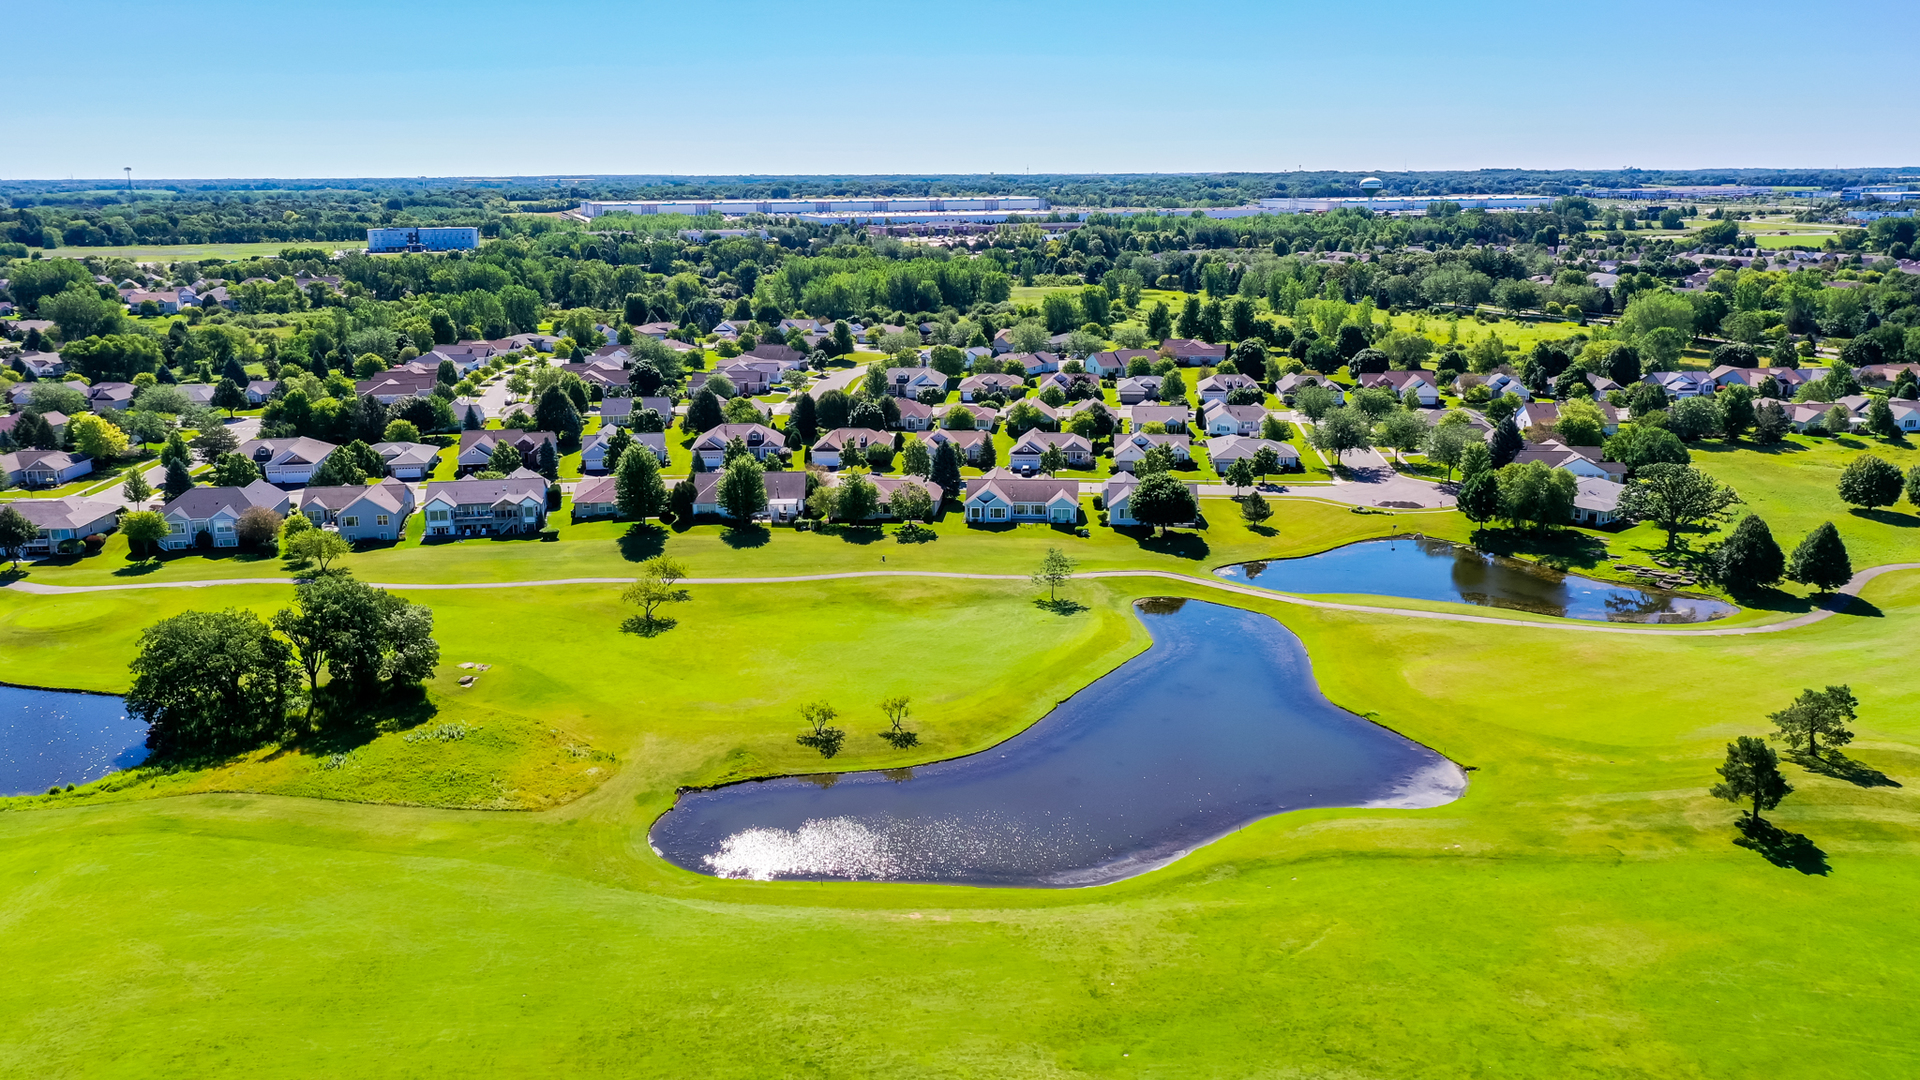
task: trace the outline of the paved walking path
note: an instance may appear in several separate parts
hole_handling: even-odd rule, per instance
[[[1372,614],[1387,614],[1423,620],[1610,634],[1694,636],[1738,636],[1782,632],[1816,623],[1843,609],[1865,585],[1884,573],[1920,569],[1920,563],[1896,563],[1867,568],[1857,573],[1838,592],[1823,599],[1816,610],[1779,622],[1756,626],[1691,629],[1676,627],[1589,623],[1574,621],[1537,622],[1475,615],[1323,601],[1229,583],[1223,580],[1155,570],[1122,570],[1090,571],[1075,576],[1086,579],[1133,578],[1167,579],[1260,599],[1317,609]],[[1028,575],[896,570],[874,570],[773,577],[685,578],[683,585],[740,585],[793,583],[879,577],[898,577],[1006,581],[1026,581]],[[20,580],[6,587],[38,596],[161,588],[194,588],[239,585],[289,585],[301,580],[292,578],[238,578],[195,581],[136,583],[89,586],[55,586]],[[634,579],[619,577],[586,577],[509,582],[413,583],[368,582],[375,587],[405,591],[531,588],[570,585],[625,585]]]

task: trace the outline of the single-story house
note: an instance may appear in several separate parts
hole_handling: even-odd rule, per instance
[[[781,432],[761,424],[721,424],[701,435],[692,446],[693,455],[706,469],[720,469],[725,463],[725,447],[734,438],[741,439],[749,453],[757,460],[764,462],[769,455],[784,449],[785,439]]]
[[[1130,431],[1141,432],[1147,424],[1158,423],[1165,424],[1169,432],[1185,431],[1191,419],[1191,410],[1185,404],[1171,405],[1151,405],[1143,404],[1129,407]]]
[[[214,385],[201,383],[182,383],[177,387],[193,404],[210,408],[216,388]]]
[[[1161,376],[1151,375],[1120,378],[1116,386],[1119,401],[1123,405],[1133,405],[1149,401],[1157,401],[1164,380]]]
[[[431,475],[442,452],[442,448],[431,444],[408,442],[381,442],[372,445],[371,449],[380,456],[386,465],[390,476],[405,480],[415,480],[424,479]]]
[[[937,429],[930,432],[926,438],[930,451],[944,444],[951,444],[965,463],[977,463],[982,446],[990,442],[993,436],[985,430],[967,430]]]
[[[93,462],[89,456],[61,451],[23,450],[0,455],[0,468],[10,484],[28,487],[57,487],[93,471]]]
[[[268,401],[280,384],[277,380],[250,380],[245,388],[247,399],[250,405],[257,406],[262,405]]]
[[[742,354],[742,361],[769,362],[775,364],[780,372],[790,371],[804,367],[806,362],[805,355],[788,345],[762,342],[753,349]]]
[[[1622,463],[1603,461],[1600,447],[1571,447],[1552,439],[1542,442],[1526,444],[1514,460],[1515,465],[1535,461],[1543,462],[1551,467],[1564,469],[1579,477],[1624,481],[1628,469]]]
[[[13,407],[17,409],[25,408],[30,402],[36,383],[22,381],[14,384],[9,392],[9,399]],[[62,384],[65,388],[79,392],[84,396],[88,388],[87,384],[74,380],[70,380]]]
[[[899,416],[896,426],[899,430],[915,432],[928,430],[934,426],[933,407],[910,398],[902,398],[896,402]]]
[[[1796,432],[1804,432],[1809,425],[1818,422],[1824,427],[1828,413],[1836,403],[1830,402],[1789,403],[1785,407],[1790,424]],[[1849,431],[1858,424],[1858,418],[1849,416]]]
[[[1036,393],[1041,392],[1050,387],[1057,387],[1064,393],[1071,396],[1077,393],[1097,395],[1100,390],[1099,376],[1087,372],[1072,372],[1058,371],[1047,374],[1039,380],[1036,386]]]
[[[1517,376],[1504,372],[1495,372],[1485,377],[1484,384],[1488,391],[1490,400],[1499,399],[1509,393],[1515,394],[1523,401],[1531,400],[1532,392]]]
[[[26,544],[25,550],[28,555],[53,554],[85,537],[109,532],[116,526],[118,514],[122,508],[120,502],[76,497],[54,499],[18,499],[5,504],[20,512],[40,532]]]
[[[1437,405],[1439,400],[1438,390],[1432,373],[1424,370],[1408,370],[1371,373],[1360,376],[1359,383],[1362,388],[1384,388],[1390,390],[1398,397],[1403,397],[1409,388],[1416,389],[1421,405],[1429,407]]]
[[[1257,436],[1261,431],[1268,411],[1260,405],[1227,405],[1223,403],[1210,403],[1204,407],[1202,426],[1208,436],[1242,435],[1247,436]]]
[[[866,520],[884,520],[896,517],[891,508],[891,501],[895,492],[908,485],[916,486],[924,490],[930,497],[936,513],[941,506],[944,496],[942,487],[928,480],[915,476],[899,476],[869,475],[865,478],[876,487],[880,496],[880,508]],[[828,484],[839,483],[839,476],[828,477]]]
[[[773,523],[790,522],[798,518],[803,510],[807,492],[805,471],[768,471],[761,476],[768,502],[761,515]],[[719,503],[719,484],[725,473],[719,472],[694,473],[693,479],[696,489],[693,509],[695,516],[730,517]]]
[[[1161,349],[1169,353],[1178,364],[1185,366],[1216,366],[1227,358],[1227,346],[1223,344],[1211,344],[1195,340],[1171,338],[1162,342]]]
[[[1069,468],[1080,469],[1091,468],[1095,459],[1091,444],[1085,437],[1069,432],[1058,432],[1035,429],[1027,432],[1015,440],[1009,452],[1009,465],[1016,470],[1031,472],[1039,469],[1041,457],[1049,446],[1057,446],[1065,456]]]
[[[824,433],[812,447],[809,460],[813,464],[835,469],[843,465],[843,454],[849,450],[856,450],[862,453],[869,447],[876,444],[892,447],[892,437],[889,433],[867,428],[842,428]],[[865,464],[863,456],[850,463]]]
[[[1582,476],[1576,480],[1577,489],[1571,516],[1574,523],[1598,527],[1612,524],[1620,520],[1618,503],[1625,485],[1610,479]]]
[[[1114,438],[1113,467],[1116,472],[1131,472],[1150,447],[1157,445],[1166,446],[1172,453],[1176,463],[1191,460],[1191,437],[1184,434],[1152,434],[1136,432]]]
[[[468,479],[430,483],[420,509],[426,514],[426,537],[521,535],[539,531],[546,521],[548,481],[538,473],[523,467],[500,479]]]
[[[1036,521],[1071,525],[1078,521],[1078,481],[1018,477],[1005,470],[996,470],[988,475],[968,480],[965,504],[966,520],[970,523],[995,524],[1026,521]]]
[[[575,520],[618,516],[617,478],[611,475],[583,479],[574,489],[572,505],[572,515]]]
[[[36,379],[54,378],[68,373],[68,365],[59,352],[22,353],[17,359],[22,368]],[[83,384],[68,384],[84,390]]]
[[[1125,349],[1098,353],[1089,356],[1084,362],[1087,370],[1103,378],[1116,378],[1126,373],[1132,360],[1137,358],[1146,360],[1150,364],[1159,358],[1157,352],[1144,349]]]
[[[1619,383],[1607,376],[1591,372],[1585,374],[1585,378],[1591,388],[1596,398],[1602,398],[1607,394],[1614,391],[1625,389]]]
[[[1024,385],[1024,380],[1020,377],[1002,372],[996,372],[969,376],[961,380],[959,387],[961,401],[972,402],[976,395],[984,395],[997,390],[1004,395]]]
[[[1234,373],[1212,375],[1200,380],[1196,385],[1197,394],[1202,403],[1213,402],[1225,403],[1230,394],[1237,390],[1247,389],[1258,390],[1258,383],[1249,376]]]
[[[1292,403],[1299,388],[1309,384],[1323,386],[1332,392],[1334,403],[1345,404],[1345,391],[1342,386],[1323,376],[1309,372],[1286,374],[1276,381],[1276,393],[1284,402]]]
[[[415,503],[412,487],[397,478],[389,477],[376,484],[306,488],[299,495],[298,510],[317,526],[336,529],[343,540],[352,541],[373,540],[390,541],[404,536],[406,518],[412,513]]]
[[[1272,449],[1277,457],[1281,471],[1295,471],[1301,469],[1301,460],[1297,449],[1288,443],[1236,435],[1230,435],[1208,439],[1207,446],[1209,458],[1216,472],[1223,477],[1233,462],[1244,459],[1251,462],[1261,448]]]
[[[1670,398],[1676,400],[1712,393],[1715,388],[1713,381],[1706,373],[1694,371],[1651,372],[1641,381],[1661,386]]]
[[[277,485],[303,485],[309,483],[313,474],[321,464],[337,447],[333,444],[307,437],[249,440],[238,447],[238,453],[251,459],[262,468],[268,482]]]
[[[1523,430],[1537,425],[1552,426],[1559,422],[1560,404],[1553,402],[1526,402],[1514,414],[1515,423]],[[1593,402],[1602,415],[1602,430],[1605,435],[1616,434],[1621,422],[1620,410],[1604,402]]]
[[[948,418],[956,411],[968,412],[973,417],[975,428],[982,430],[991,430],[999,423],[1000,413],[990,406],[979,403],[948,403],[933,407],[932,414],[940,423],[945,424]]]
[[[208,534],[215,548],[239,546],[235,526],[240,515],[248,509],[259,507],[284,515],[290,511],[291,496],[263,480],[256,480],[243,487],[194,487],[167,503],[161,511],[171,530],[161,541],[162,548],[178,550],[195,546],[199,535]]]
[[[1003,358],[1003,365],[1008,361],[1020,364],[1027,378],[1059,371],[1061,360],[1057,353],[1043,351],[1036,353],[1013,353]]]
[[[64,430],[68,421],[67,415],[57,410],[50,410],[40,415],[48,424],[56,436],[64,436]],[[26,411],[0,416],[0,434],[10,437]]]
[[[501,429],[497,430],[471,430],[462,432],[457,461],[461,471],[486,469],[497,446],[503,444],[511,446],[520,454],[523,465],[531,467],[543,445],[552,445],[558,454],[557,437],[554,432]]]
[[[1791,399],[1802,385],[1825,374],[1825,368],[1795,368],[1773,367],[1740,368],[1721,364],[1707,373],[1716,389],[1737,385],[1758,389],[1767,377],[1773,377],[1786,398]]]
[[[355,394],[362,397],[371,396],[382,404],[389,405],[401,398],[430,395],[437,382],[435,369],[422,366],[404,365],[377,374],[355,384]]]
[[[598,363],[586,363],[584,364],[565,364],[559,365],[562,370],[574,375],[588,387],[599,387],[603,395],[609,390],[617,388],[624,389],[628,386],[628,377],[625,371],[617,366],[609,366]]]
[[[130,407],[137,389],[129,382],[104,381],[91,385],[86,392],[92,412],[99,413],[109,410],[124,411]]]
[[[885,374],[888,393],[894,397],[917,400],[920,394],[928,390],[937,390],[945,394],[949,378],[937,370],[926,367],[909,368],[888,368]]]
[[[1131,496],[1141,481],[1131,474],[1116,474],[1106,481],[1102,490],[1102,502],[1107,511],[1109,525],[1117,527],[1134,526],[1140,524],[1131,512]],[[1188,484],[1189,491],[1195,491],[1196,485]]]
[[[582,446],[582,470],[588,472],[599,472],[604,470],[607,444],[611,437],[611,431],[604,430],[584,438]],[[663,466],[668,462],[668,451],[665,432],[630,433],[635,448],[643,447],[651,452]]]
[[[491,417],[485,403],[479,397],[458,397],[449,402],[456,427],[476,430],[483,427]]]

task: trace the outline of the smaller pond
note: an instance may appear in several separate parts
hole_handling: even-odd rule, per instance
[[[146,725],[128,716],[120,697],[0,685],[0,795],[42,794],[51,787],[87,783],[109,773],[137,765],[146,759]]]
[[[1268,590],[1296,594],[1355,594],[1467,603],[1587,621],[1659,623],[1695,623],[1726,617],[1739,608],[1717,600],[1563,574],[1527,562],[1485,554],[1467,546],[1421,537],[1362,541],[1307,557],[1232,565],[1215,571],[1218,576]]]
[[[716,876],[762,879],[875,880],[1056,887],[1096,885],[1147,872],[1262,817],[1307,807],[1431,807],[1456,799],[1466,786],[1463,771],[1438,753],[1334,705],[1321,695],[1299,639],[1266,615],[1199,601],[1158,600],[1137,605],[1153,645],[1008,740],[979,754],[911,769],[769,780],[687,793],[653,825],[649,839],[656,852],[677,865]]]

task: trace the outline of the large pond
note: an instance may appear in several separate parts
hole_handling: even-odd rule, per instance
[[[146,725],[128,716],[121,698],[108,696],[0,685],[0,795],[38,794],[56,786],[85,783],[144,761]]]
[[[1739,609],[1717,600],[1557,573],[1530,563],[1485,554],[1469,547],[1418,536],[1358,542],[1307,557],[1232,565],[1216,571],[1219,576],[1264,589],[1295,594],[1360,594],[1467,603],[1588,621],[1690,623],[1721,618]]]
[[[654,825],[650,840],[657,853],[679,866],[719,876],[760,879],[873,880],[1055,887],[1097,885],[1143,873],[1256,820],[1289,810],[1320,806],[1429,807],[1452,801],[1465,789],[1464,772],[1441,755],[1331,704],[1320,694],[1300,641],[1268,616],[1199,601],[1154,600],[1137,605],[1154,641],[1149,649],[1057,707],[1029,729],[983,753],[909,770],[774,779],[688,793]]]

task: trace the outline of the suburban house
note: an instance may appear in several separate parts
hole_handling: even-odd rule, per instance
[[[1878,389],[1889,389],[1903,371],[1910,372],[1920,379],[1920,363],[1882,363],[1863,365],[1855,370],[1854,375],[1862,386]],[[1806,379],[1816,378],[1825,374],[1826,369],[1818,368],[1799,368],[1796,373]],[[1788,385],[1783,379],[1780,384],[1784,388]],[[1771,369],[1777,374],[1781,369]]]
[[[1790,400],[1804,384],[1825,375],[1827,368],[1796,368],[1774,367],[1740,368],[1721,364],[1712,369],[1707,375],[1716,388],[1738,385],[1746,386],[1757,390],[1767,377],[1774,378],[1784,397]],[[1867,385],[1868,379],[1863,376],[1861,382]],[[1878,367],[1893,367],[1896,365],[1878,365]],[[1861,368],[1864,373],[1869,368]],[[1920,365],[1901,365],[1916,367]]]
[[[1208,436],[1242,435],[1257,436],[1262,429],[1267,412],[1264,407],[1256,405],[1229,405],[1221,403],[1211,403],[1203,407],[1202,427]]]
[[[56,409],[40,414],[57,436],[63,436],[68,417]],[[25,410],[0,417],[0,434],[10,438],[15,428],[25,414]]]
[[[969,523],[1000,524],[1015,522],[1047,522],[1070,525],[1078,521],[1078,480],[1022,479],[1004,470],[996,470],[986,476],[968,480],[965,507],[966,519]]]
[[[694,372],[691,384],[694,389],[701,388],[712,375],[722,376],[734,385],[737,395],[755,396],[765,394],[782,373],[777,365],[770,362],[735,361],[718,367],[711,375],[701,372]]]
[[[1156,374],[1121,378],[1116,385],[1119,402],[1123,405],[1133,405],[1148,401],[1157,400],[1164,379]]]
[[[235,527],[240,516],[245,510],[260,507],[285,516],[291,504],[291,496],[263,480],[257,480],[243,487],[194,487],[166,504],[161,511],[171,530],[161,542],[163,549],[178,550],[196,546],[200,535],[208,535],[212,547],[237,547],[239,543]]]
[[[1211,375],[1196,383],[1196,390],[1201,403],[1216,402],[1225,403],[1232,391],[1245,389],[1258,391],[1259,387],[1255,380],[1245,375],[1233,373]]]
[[[1665,390],[1669,398],[1677,400],[1712,393],[1715,388],[1713,381],[1706,373],[1694,371],[1651,372],[1641,381],[1660,386]]]
[[[1625,389],[1621,385],[1609,377],[1588,371],[1585,377],[1596,398],[1602,398],[1610,392]]]
[[[57,499],[18,499],[5,504],[21,513],[40,532],[24,546],[28,555],[44,555],[71,552],[84,537],[110,532],[116,525],[121,504],[116,501],[70,497]]]
[[[478,429],[483,427],[489,419],[490,415],[483,401],[475,397],[460,397],[452,400],[449,404],[454,417],[455,425],[463,429]]]
[[[1597,527],[1613,524],[1620,520],[1618,503],[1625,484],[1609,479],[1581,476],[1576,481],[1577,488],[1571,518],[1574,523]]]
[[[259,406],[264,404],[269,400],[280,385],[277,380],[250,380],[245,387],[248,403],[252,406]]]
[[[936,429],[927,436],[926,440],[931,451],[944,444],[950,444],[965,463],[977,463],[982,446],[990,442],[992,437],[989,432],[982,430],[968,430]]]
[[[1152,434],[1135,432],[1131,434],[1114,437],[1113,466],[1116,471],[1130,472],[1152,446],[1166,446],[1172,453],[1176,463],[1191,460],[1190,436],[1183,434]]]
[[[613,517],[618,515],[617,494],[617,479],[614,475],[585,478],[574,489],[571,512],[574,520],[590,518]]]
[[[87,393],[90,409],[97,414],[109,410],[124,411],[130,407],[137,390],[131,383],[110,381],[96,383],[88,387]]]
[[[1381,372],[1362,375],[1358,382],[1363,389],[1384,388],[1390,390],[1398,397],[1403,397],[1409,388],[1416,389],[1421,406],[1431,407],[1437,405],[1439,400],[1438,389],[1432,373],[1423,370]]]
[[[371,396],[382,404],[390,405],[401,398],[430,395],[437,382],[435,368],[413,363],[382,372],[355,384],[355,393],[362,397]]]
[[[1124,349],[1092,354],[1084,362],[1087,370],[1103,378],[1116,378],[1125,374],[1132,360],[1143,359],[1150,364],[1158,359],[1158,354],[1152,350],[1140,349]]]
[[[419,358],[419,363],[432,366],[436,371],[441,361],[450,361],[460,375],[467,375],[476,370],[500,351],[492,343],[485,341],[464,341],[451,344],[436,345],[432,351]]]
[[[882,476],[874,475],[866,478],[878,488],[881,499],[881,508],[876,517],[891,518],[896,517],[891,506],[893,495],[904,486],[912,485],[920,487],[930,496],[933,513],[937,515],[943,503],[944,493],[942,488],[929,480],[915,476]]]
[[[914,432],[929,430],[934,424],[933,407],[909,398],[898,399],[897,405],[899,416],[895,426],[900,430]]]
[[[1020,364],[1026,376],[1031,377],[1059,371],[1061,361],[1058,354],[1050,352],[1014,353],[1007,356],[1002,361],[1003,365],[1009,361]]]
[[[426,479],[437,465],[442,448],[436,445],[410,442],[381,442],[372,445],[371,449],[380,456],[386,465],[390,476],[405,480]]]
[[[876,444],[892,447],[892,436],[886,432],[865,428],[840,428],[826,433],[813,445],[809,459],[810,463],[836,469],[844,464],[865,465],[864,450]],[[848,451],[858,451],[850,461],[842,460]]]
[[[1091,468],[1095,460],[1091,443],[1084,437],[1068,432],[1057,432],[1035,429],[1027,432],[1015,440],[1009,452],[1009,465],[1016,470],[1031,472],[1040,469],[1040,459],[1049,446],[1057,446],[1065,456],[1069,468],[1080,469]]]
[[[805,366],[806,358],[801,352],[785,344],[762,343],[741,355],[742,360],[773,363],[783,372],[797,369]]]
[[[785,448],[784,434],[762,424],[723,424],[711,429],[698,438],[692,446],[693,455],[706,469],[719,469],[725,464],[725,447],[734,438],[740,438],[747,450],[756,460],[764,462],[769,455]]]
[[[1285,375],[1276,381],[1276,393],[1285,402],[1292,403],[1297,390],[1301,387],[1309,384],[1323,386],[1331,391],[1336,404],[1345,404],[1345,392],[1341,386],[1318,374],[1306,372]]]
[[[12,385],[9,395],[10,403],[17,409],[26,407],[30,403],[35,384],[30,382],[22,381]],[[74,380],[70,380],[62,384],[65,388],[79,392],[84,396],[88,388],[87,384]]]
[[[605,397],[600,404],[600,415],[604,426],[631,426],[633,414],[639,411],[650,409],[659,414],[664,424],[670,424],[674,414],[671,399],[664,397]]]
[[[336,529],[342,539],[355,542],[365,540],[391,541],[403,537],[406,517],[412,513],[415,503],[412,487],[398,479],[389,477],[376,484],[348,486],[309,487],[300,493],[298,510],[317,526]]]
[[[959,389],[962,402],[972,402],[976,396],[984,396],[995,391],[1005,395],[1023,386],[1025,381],[1020,377],[1002,372],[996,372],[969,376],[960,382]]]
[[[1555,440],[1548,440],[1540,443],[1527,443],[1514,460],[1515,465],[1539,460],[1551,467],[1564,469],[1579,477],[1623,481],[1628,469],[1622,463],[1601,461],[1601,447],[1570,447]]]
[[[583,471],[598,472],[605,470],[605,455],[612,431],[604,431],[585,437],[581,449]],[[663,466],[668,462],[668,451],[665,434],[661,432],[646,433],[630,433],[634,448],[644,448],[651,452]]]
[[[1100,388],[1099,377],[1087,372],[1066,372],[1062,371],[1047,374],[1037,382],[1036,393],[1043,391],[1050,387],[1057,387],[1064,393],[1071,396],[1076,394],[1089,395],[1098,395]]]
[[[425,515],[427,537],[454,537],[522,535],[539,531],[546,521],[548,480],[534,471],[522,467],[501,479],[469,479],[429,483],[421,508]]]
[[[1236,435],[1229,435],[1208,439],[1207,446],[1209,458],[1216,472],[1223,476],[1235,461],[1244,460],[1251,462],[1262,447],[1273,450],[1278,459],[1280,471],[1296,471],[1302,467],[1298,450],[1288,443]]]
[[[1560,404],[1553,402],[1529,402],[1522,405],[1514,415],[1515,423],[1523,430],[1538,425],[1551,427],[1559,422]],[[1594,402],[1595,406],[1602,415],[1602,430],[1604,435],[1612,435],[1616,433],[1621,422],[1620,410],[1604,402]]]
[[[803,509],[807,493],[805,471],[768,471],[761,476],[768,504],[762,512],[769,521],[776,523],[793,521],[799,517]],[[692,478],[696,488],[693,510],[695,516],[730,517],[719,503],[719,486],[724,474],[719,472],[696,473]]]
[[[888,393],[894,397],[916,400],[921,393],[928,390],[937,390],[944,395],[947,387],[948,377],[933,368],[919,367],[915,368],[888,368],[885,374]]]
[[[1176,362],[1184,366],[1216,366],[1227,358],[1227,346],[1223,344],[1211,344],[1189,339],[1170,338],[1162,342],[1161,349],[1171,355]]]
[[[277,485],[306,485],[320,465],[337,447],[333,444],[306,437],[249,440],[238,447],[238,453],[251,459],[262,469],[268,482]]]
[[[16,359],[25,371],[36,379],[54,378],[68,373],[68,366],[59,352],[40,352],[36,353],[24,353]],[[84,385],[76,383],[68,383],[70,387],[85,390]]]
[[[1109,526],[1126,527],[1140,524],[1131,512],[1131,496],[1141,481],[1131,474],[1116,474],[1105,482],[1102,491],[1103,506],[1107,509]],[[1188,484],[1189,491],[1195,491],[1195,485]]]
[[[158,314],[169,315],[178,313],[183,303],[182,297],[183,289],[173,289],[153,291],[134,289],[121,289],[120,294],[132,314],[139,314],[143,304],[153,303]]]
[[[1097,412],[1105,415],[1110,423],[1117,425],[1120,419],[1120,415],[1117,409],[1098,397],[1093,397],[1070,402],[1056,411],[1058,419],[1064,424],[1069,423],[1083,412]]]
[[[1532,392],[1516,375],[1505,372],[1496,372],[1485,377],[1483,385],[1487,388],[1490,400],[1496,400],[1511,392],[1524,401],[1531,400]]]
[[[597,363],[559,365],[560,369],[577,377],[589,388],[598,387],[603,395],[610,389],[628,387],[628,377],[625,371],[617,366],[607,366]]]
[[[933,415],[944,424],[956,410],[966,412],[973,417],[976,428],[989,431],[999,423],[999,412],[990,406],[978,403],[950,403],[933,407]]]
[[[1796,432],[1804,432],[1809,425],[1817,423],[1825,427],[1827,414],[1836,403],[1826,402],[1806,402],[1802,403],[1792,403],[1785,406],[1790,424]],[[1849,416],[1848,431],[1857,425],[1857,418]]]
[[[488,465],[497,446],[504,444],[512,447],[519,452],[523,465],[533,466],[542,446],[553,446],[557,458],[558,449],[556,433],[515,429],[471,430],[462,432],[457,461],[461,471],[484,470]]]
[[[1130,430],[1137,432],[1142,431],[1146,425],[1153,423],[1165,424],[1169,432],[1185,431],[1192,412],[1185,404],[1165,405],[1142,405],[1131,406],[1129,413]]]
[[[24,450],[0,455],[0,473],[4,473],[9,484],[27,487],[56,487],[93,471],[93,463],[89,456],[59,451]]]

